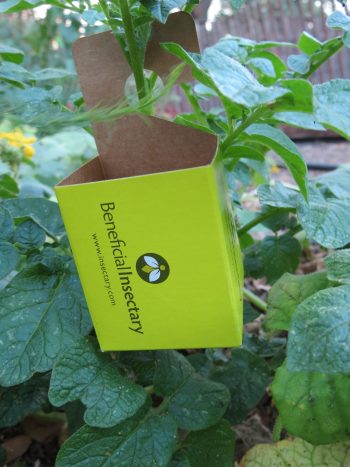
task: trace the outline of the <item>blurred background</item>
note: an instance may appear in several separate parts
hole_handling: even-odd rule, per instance
[[[326,17],[337,9],[349,15],[349,6],[343,5],[336,0],[249,0],[244,3],[242,0],[202,0],[193,13],[196,23],[200,44],[202,49],[211,45],[227,34],[244,37],[258,41],[283,41],[296,43],[301,33],[306,31],[323,41],[337,35],[337,31],[333,31],[326,27]],[[95,27],[89,26],[87,21],[80,20],[80,15],[54,7],[40,6],[33,10],[27,10],[10,15],[3,16],[0,20],[0,41],[20,48],[25,52],[26,58],[24,64],[31,68],[56,67],[65,67],[74,70],[71,54],[71,45],[80,35],[91,34],[104,29],[103,25]],[[314,82],[321,82],[338,77],[350,78],[350,57],[345,49],[327,62],[312,78]],[[286,58],[290,51],[282,48],[278,51],[282,58]]]

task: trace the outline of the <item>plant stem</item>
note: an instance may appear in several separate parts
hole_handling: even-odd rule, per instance
[[[240,134],[255,121],[259,118],[264,111],[266,109],[260,108],[259,108],[254,111],[244,120],[242,122],[236,129],[225,138],[221,145],[223,152],[227,149]]]
[[[199,104],[197,100],[191,92],[191,86],[187,84],[183,83],[182,82],[181,87],[192,108],[197,119],[200,124],[206,127],[208,126],[208,123]]]
[[[108,7],[106,0],[98,0],[98,2],[102,10],[106,17],[107,21],[108,23],[110,18]]]
[[[301,77],[305,79],[309,77],[310,76],[331,57],[337,53],[343,48],[344,44],[343,40],[340,36],[339,38],[339,42],[328,55],[324,57],[318,62],[311,66],[309,71],[301,76]]]
[[[261,299],[255,294],[249,290],[245,288],[243,290],[243,296],[256,307],[264,313],[268,312],[267,311],[267,303]]]
[[[250,230],[257,225],[261,223],[270,217],[271,217],[280,211],[285,210],[285,209],[281,208],[283,209],[277,209],[269,210],[258,215],[253,219],[249,222],[237,230],[238,237],[242,236]]]
[[[130,10],[128,0],[120,0],[120,5],[121,15],[123,22],[130,60],[131,67],[134,75],[137,90],[139,99],[140,100],[146,96],[145,82],[145,78],[143,70],[143,65],[139,59],[138,48],[135,36],[134,28],[132,18],[130,14]]]
[[[272,438],[273,442],[277,442],[279,441],[281,437],[281,433],[283,428],[282,420],[280,416],[281,415],[279,415],[276,420],[273,429]]]

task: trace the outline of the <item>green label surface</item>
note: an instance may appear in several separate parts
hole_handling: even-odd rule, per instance
[[[56,187],[56,192],[100,345],[103,350],[128,350],[182,348],[222,347],[240,345],[242,337],[242,263],[233,225],[227,221],[229,215],[223,193],[225,189],[214,165],[197,168],[114,180]]]

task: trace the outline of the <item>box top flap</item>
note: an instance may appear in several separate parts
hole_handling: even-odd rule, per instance
[[[117,178],[201,166],[211,163],[216,151],[217,137],[157,118],[133,116],[128,116],[109,122],[101,122],[93,124],[95,138],[101,159],[105,178]],[[79,79],[87,108],[101,106],[111,107],[124,99],[124,87],[131,70],[122,50],[112,32],[105,32],[79,39],[73,46],[73,53]],[[181,12],[170,15],[166,25],[155,22],[146,53],[145,68],[154,71],[162,77],[167,76],[173,66],[179,63],[177,58],[163,50],[159,44],[163,42],[175,42],[181,44],[185,49],[196,52],[199,48],[194,22],[190,15]],[[186,68],[181,77],[184,81],[191,78],[190,70]]]

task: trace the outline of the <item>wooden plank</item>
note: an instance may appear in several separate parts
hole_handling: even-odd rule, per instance
[[[271,0],[267,2],[267,10],[266,15],[264,15],[265,20],[266,19],[270,22],[270,26],[271,38],[274,40],[279,41],[280,37],[277,26],[278,24],[275,12],[276,11],[273,2],[273,0]]]
[[[264,19],[264,11],[265,11],[262,5],[261,4],[261,0],[257,0],[255,4],[256,12],[257,10],[258,20],[260,25],[261,35],[262,33],[260,40],[265,40],[266,38],[269,34],[269,27],[266,28],[265,26]]]
[[[277,0],[277,6],[279,14],[279,21],[280,19],[282,37],[284,37],[284,41],[285,40],[289,42],[293,42],[293,37],[291,37],[291,36],[287,19],[287,15],[285,14],[285,10],[284,5],[285,7],[287,2],[282,2],[282,0]]]
[[[296,8],[298,19],[299,26],[298,29],[298,36],[304,31],[305,27],[305,19],[303,5],[301,0],[296,0]]]
[[[247,4],[247,8],[249,8],[250,14],[253,21],[254,26],[253,33],[251,39],[258,41],[262,40],[263,35],[261,29],[256,7],[256,2],[260,0],[257,0],[250,2]]]
[[[243,15],[239,14],[235,14],[235,15],[229,17],[228,22],[229,30],[229,34],[233,36],[247,37],[247,30],[248,26],[244,20],[245,19]]]
[[[246,19],[246,23],[248,26],[247,32],[247,36],[245,37],[252,39],[254,38],[254,25],[252,17],[250,13],[250,9],[247,4],[245,4],[240,11],[242,11]]]

